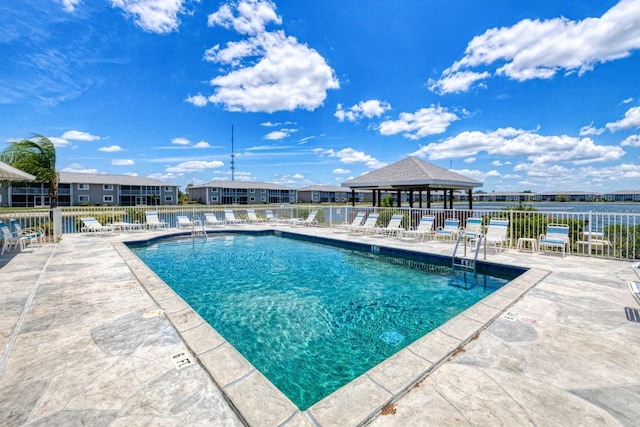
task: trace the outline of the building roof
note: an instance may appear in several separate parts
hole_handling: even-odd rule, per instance
[[[424,161],[411,156],[397,162],[344,182],[341,186],[353,188],[386,189],[401,189],[405,190],[414,189],[469,189],[475,187],[481,187],[483,183],[457,173]]]
[[[217,188],[240,189],[256,189],[279,190],[293,190],[292,188],[279,184],[259,182],[239,181],[220,180],[218,181],[213,181],[205,184],[189,187],[192,188]]]
[[[158,180],[139,176],[121,175],[99,174],[60,172],[60,183],[105,184],[143,186],[165,186],[180,187],[177,185]]]
[[[348,188],[347,188],[340,186],[318,185],[310,185],[312,186],[308,186],[298,189],[299,192],[312,191],[337,192],[348,192],[352,191]]]

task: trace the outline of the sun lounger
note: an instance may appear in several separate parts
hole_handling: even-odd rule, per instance
[[[401,230],[400,234],[400,238],[413,239],[417,241],[423,241],[427,237],[433,237],[434,233],[435,233],[434,228],[435,216],[423,216],[415,230]]]
[[[360,226],[362,223],[365,217],[366,213],[364,212],[357,212],[356,216],[353,219],[350,223],[346,222],[335,228],[331,231],[341,232],[339,231],[346,232],[350,231],[353,229]]]
[[[245,222],[244,220],[235,217],[235,214],[233,210],[229,209],[225,210],[224,209],[225,221],[228,224],[241,224]]]
[[[145,214],[147,227],[150,229],[156,229],[167,228],[168,224],[165,222],[160,220],[158,214],[158,212],[154,211],[146,211]]]
[[[444,226],[440,227],[436,230],[435,235],[436,240],[439,239],[443,239],[452,242],[456,239],[460,231],[459,224],[459,220],[454,218],[447,218],[444,222]]]
[[[390,219],[386,227],[379,227],[375,228],[375,234],[378,235],[391,237],[394,236],[399,236],[400,231],[403,230],[402,226],[403,214],[394,214]]]
[[[367,234],[370,232],[375,232],[375,230],[378,218],[378,214],[372,213],[367,216],[365,223],[359,226],[353,227],[350,231],[350,233],[361,234]]]
[[[257,223],[264,222],[267,220],[264,218],[258,217],[254,209],[247,209],[248,222],[253,223]]]
[[[314,210],[309,213],[308,217],[303,219],[301,218],[296,218],[289,220],[290,225],[295,226],[305,226],[312,227],[317,226],[318,222],[315,218],[317,214],[317,210]]]
[[[553,250],[555,249],[559,249],[564,257],[566,253],[571,251],[569,236],[569,229],[568,225],[560,224],[549,224],[545,234],[541,234],[538,243],[538,250],[542,253],[544,248]]]
[[[180,215],[176,216],[176,227],[179,229],[193,228],[195,224],[193,221],[186,216],[185,216]]]
[[[222,226],[225,224],[224,221],[218,219],[216,215],[213,213],[206,213],[204,214],[205,218],[205,226],[213,227]]]
[[[103,225],[99,222],[93,217],[86,217],[81,219],[82,224],[81,231],[86,234],[106,234],[115,232],[115,228],[110,225]]]

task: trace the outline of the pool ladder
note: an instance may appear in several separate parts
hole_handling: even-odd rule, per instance
[[[196,224],[194,220],[193,222],[192,229],[192,237],[202,236],[206,239],[208,239],[208,236],[206,230],[204,221],[200,218],[200,221],[201,229],[196,228]]]
[[[481,246],[484,235],[479,233],[478,237],[475,250],[475,255],[473,259],[464,258],[460,258],[456,259],[456,254],[458,249],[460,245],[460,241],[465,238],[464,232],[458,233],[458,235],[455,247],[453,252],[452,259],[452,271],[455,272],[456,268],[461,269],[467,271],[473,271],[474,275],[476,272],[477,261]],[[466,239],[464,242],[465,254],[466,257]]]

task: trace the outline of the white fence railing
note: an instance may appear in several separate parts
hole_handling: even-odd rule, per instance
[[[640,259],[640,214],[630,213],[596,212],[549,212],[534,210],[458,209],[379,208],[370,206],[320,205],[261,205],[253,207],[258,217],[266,217],[268,211],[280,219],[306,218],[310,211],[317,210],[318,227],[332,228],[352,221],[358,212],[379,213],[378,226],[386,226],[392,214],[402,214],[404,218],[402,225],[405,229],[414,229],[423,215],[435,215],[435,228],[443,225],[445,218],[457,218],[464,228],[468,217],[478,217],[483,219],[483,224],[488,224],[490,218],[504,218],[509,220],[508,236],[511,247],[515,247],[519,238],[536,239],[545,232],[548,224],[565,224],[569,226],[571,253],[578,255],[630,260]],[[1,208],[0,219],[8,224],[11,218],[17,219],[23,227],[35,227],[45,230],[50,237],[81,232],[81,217],[93,216],[103,225],[118,223],[145,224],[145,211],[157,211],[160,220],[172,227],[176,227],[176,217],[182,215],[204,222],[204,213],[214,213],[219,220],[224,220],[224,209],[232,209],[237,218],[247,218],[246,209],[250,206],[220,206],[180,205],[176,206],[102,207],[63,207],[56,211],[59,221],[53,221],[54,215],[47,209]],[[58,224],[59,230],[54,230],[54,224]]]

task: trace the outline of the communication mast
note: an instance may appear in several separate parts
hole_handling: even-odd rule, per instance
[[[234,181],[235,160],[234,145],[234,128],[232,124],[231,131],[231,149],[232,147],[231,154],[231,168],[230,166],[231,172],[231,180]]]

